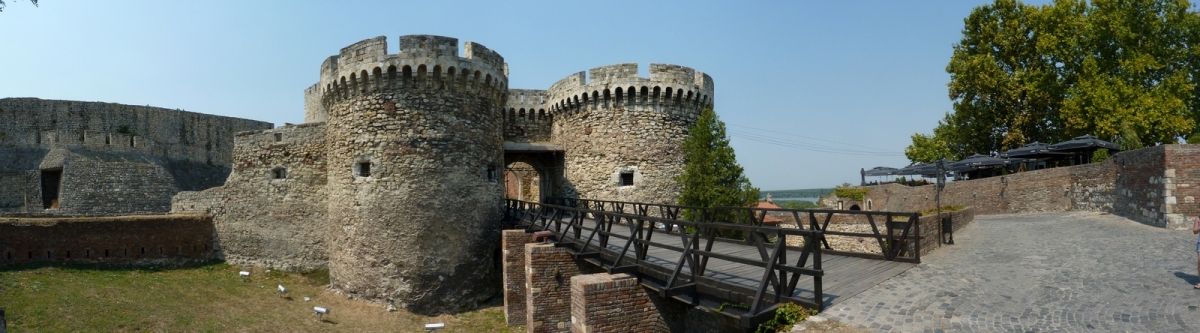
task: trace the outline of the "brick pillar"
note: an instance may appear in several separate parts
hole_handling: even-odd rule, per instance
[[[502,235],[502,268],[504,292],[504,310],[507,325],[524,325],[526,321],[526,299],[525,244],[533,242],[533,236],[523,230],[503,230]]]
[[[618,332],[649,332],[670,330],[650,297],[634,277],[627,274],[615,274],[600,273],[572,277],[571,282],[571,331],[575,333]]]
[[[554,332],[570,332],[569,322],[571,313],[571,291],[570,284],[571,278],[580,274],[580,270],[570,253],[565,248],[557,248],[550,244],[525,244],[525,250],[527,299],[526,312],[526,319],[527,331],[531,333]]]

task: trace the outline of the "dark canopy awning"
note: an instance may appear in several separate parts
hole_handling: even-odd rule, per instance
[[[884,176],[895,175],[895,172],[900,169],[888,167],[879,166],[865,171],[864,174],[866,176]]]
[[[1102,140],[1090,135],[1086,135],[1082,136],[1076,137],[1071,140],[1054,144],[1049,146],[1050,150],[1059,152],[1087,150],[1095,148],[1105,148],[1109,149],[1120,150],[1120,147],[1114,143]]]
[[[1024,146],[1001,153],[1000,156],[1006,158],[1018,158],[1031,159],[1044,158],[1063,157],[1071,155],[1071,153],[1051,150],[1048,144],[1037,142],[1024,145]]]
[[[1012,162],[1018,162],[1020,161],[1007,160],[985,155],[975,154],[963,160],[949,164],[949,169],[953,171],[958,172],[980,169],[992,168],[1006,165]]]

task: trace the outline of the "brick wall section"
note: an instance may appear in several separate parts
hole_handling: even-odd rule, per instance
[[[104,263],[176,263],[213,257],[212,242],[213,228],[211,218],[206,215],[158,215],[152,216],[99,217],[79,218],[0,218],[0,265],[40,262]]]
[[[942,230],[940,220],[937,214],[925,215],[920,218],[921,248],[921,255],[925,255],[930,253],[942,245],[940,239]],[[973,221],[974,215],[974,208],[968,208],[953,212],[944,212],[939,216],[951,218],[953,232],[957,232],[964,227]]]
[[[616,274],[600,273],[571,277],[571,332],[580,333],[607,332],[653,332],[665,327],[663,316],[659,314],[648,294],[633,276],[626,274]]]
[[[569,323],[571,312],[571,289],[570,284],[571,278],[582,273],[573,258],[565,248],[557,248],[550,244],[525,244],[526,278],[526,323],[527,331],[531,333],[556,332],[566,332],[570,330]]]
[[[1023,213],[1062,211],[1093,211],[1113,213],[1145,224],[1173,229],[1186,229],[1190,227],[1189,218],[1200,214],[1200,206],[1195,205],[1200,193],[1200,145],[1177,145],[1173,144],[1145,148],[1116,154],[1105,162],[1024,172],[1003,176],[964,181],[954,181],[947,184],[942,200],[944,205],[964,205],[974,207],[977,214]],[[893,184],[870,186],[865,199],[872,201],[876,209],[895,211],[915,211],[934,208],[934,186],[911,187]]]
[[[503,230],[502,235],[502,270],[504,289],[504,310],[507,325],[526,325],[526,309],[527,303],[525,286],[526,282],[525,258],[526,254],[525,248],[526,244],[533,242],[533,235],[522,230]]]

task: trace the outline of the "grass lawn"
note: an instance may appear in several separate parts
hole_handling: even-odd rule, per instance
[[[445,322],[447,329],[438,332],[522,332],[523,326],[505,326],[501,296],[497,296],[489,305],[471,312],[433,317],[417,315],[403,310],[388,312],[382,306],[349,299],[326,290],[328,273],[319,271],[306,274],[243,268],[222,263],[212,263],[181,268],[165,269],[152,267],[120,268],[74,265],[23,266],[0,269],[0,307],[5,308],[9,332],[46,332],[69,331],[105,332],[141,331],[236,332],[423,332],[424,323]],[[327,307],[332,312],[320,322],[312,310],[313,306]],[[282,283],[289,291],[286,297],[280,297],[276,287]],[[237,276],[240,270],[252,271],[246,283]]]

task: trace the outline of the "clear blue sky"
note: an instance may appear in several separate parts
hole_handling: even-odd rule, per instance
[[[829,187],[845,182],[858,184],[860,168],[907,165],[902,153],[914,132],[927,133],[951,106],[946,87],[949,77],[944,70],[970,10],[984,1],[794,1],[766,2],[552,1],[531,3],[436,1],[85,1],[42,0],[36,8],[26,0],[9,0],[0,20],[0,97],[32,97],[148,105],[282,123],[303,123],[303,89],[318,81],[319,63],[345,46],[366,38],[387,35],[391,54],[397,51],[400,34],[436,34],[481,43],[500,53],[509,62],[511,88],[544,89],[567,75],[603,65],[637,62],[643,74],[650,62],[680,64],[705,72],[714,77],[716,110],[731,132],[731,142],[751,182],[764,190]],[[828,153],[848,149],[859,153]]]

